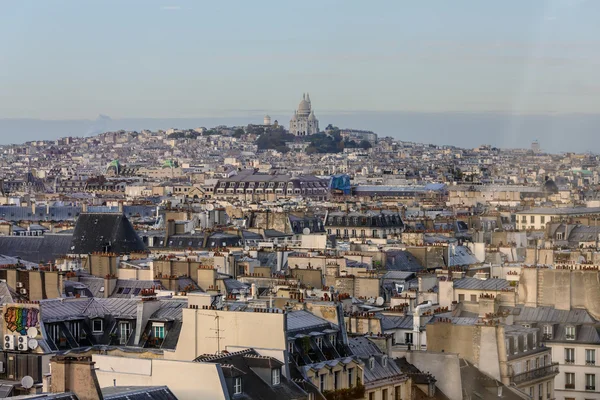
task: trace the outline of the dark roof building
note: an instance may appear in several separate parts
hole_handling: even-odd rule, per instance
[[[72,244],[69,254],[89,254],[97,252],[110,252],[119,254],[123,254],[146,251],[146,247],[130,222],[122,213],[82,213],[78,218],[73,235]]]
[[[285,376],[282,372],[283,363],[273,357],[261,356],[253,348],[233,353],[224,353],[217,355],[202,355],[195,359],[196,362],[215,363],[221,364],[230,398],[242,399],[267,400],[274,399],[308,399],[308,393],[301,388],[292,380]]]

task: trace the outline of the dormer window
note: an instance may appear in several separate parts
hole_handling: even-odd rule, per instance
[[[272,369],[271,371],[272,385],[279,385],[281,380],[281,370],[277,368],[278,369]]]
[[[331,334],[329,338],[331,343],[333,347],[336,347],[336,336],[335,334]]]
[[[546,325],[543,327],[543,331],[544,339],[552,339],[553,337],[553,329],[552,325]]]
[[[565,336],[566,340],[575,340],[575,327],[573,326],[567,326],[565,329]]]
[[[388,358],[387,355],[384,355],[382,358],[382,366],[384,367],[388,366],[387,365]]]
[[[242,378],[240,377],[235,377],[234,380],[234,395],[238,395],[242,393]]]
[[[375,361],[374,357],[370,357],[372,358],[369,358],[369,369],[373,370],[375,366]]]
[[[319,336],[315,338],[315,342],[318,348],[321,349],[322,349],[323,342],[323,338]]]
[[[152,325],[153,335],[155,338],[164,339],[165,336],[164,323],[153,323]]]
[[[528,349],[528,336],[526,333],[523,337],[523,351],[527,351]]]
[[[94,319],[92,322],[92,327],[93,333],[103,333],[103,320],[101,319]]]

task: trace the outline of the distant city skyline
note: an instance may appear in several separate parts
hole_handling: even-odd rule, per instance
[[[361,1],[249,2],[216,2],[135,0],[92,3],[70,0],[47,2],[21,0],[3,2],[0,18],[0,33],[6,38],[0,58],[0,143],[85,134],[95,126],[92,122],[100,113],[114,118],[111,127],[140,129],[145,126],[131,122],[152,119],[149,128],[166,127],[169,121],[259,122],[266,113],[287,127],[302,92],[309,92],[324,128],[328,123],[372,130],[401,139],[455,145],[491,143],[506,147],[527,147],[535,137],[541,141],[543,150],[600,151],[595,138],[600,117],[596,106],[600,103],[599,2],[579,0],[480,2],[475,1],[412,3],[386,1],[372,4]],[[36,119],[45,121],[29,122],[14,119]]]

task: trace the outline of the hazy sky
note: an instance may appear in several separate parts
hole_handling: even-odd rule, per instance
[[[566,0],[536,1],[514,0],[490,1],[470,0],[409,1],[247,0],[233,1],[73,0],[0,0],[0,118],[94,118],[101,113],[115,118],[136,117],[190,117],[238,115],[255,110],[289,115],[307,90],[318,114],[360,111],[556,113],[597,113],[600,99],[600,1]]]

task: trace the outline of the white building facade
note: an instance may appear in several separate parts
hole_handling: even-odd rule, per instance
[[[303,98],[290,121],[289,132],[296,136],[305,136],[315,134],[319,132],[319,123],[314,114],[311,108],[311,101],[308,93],[303,94]]]

